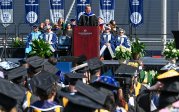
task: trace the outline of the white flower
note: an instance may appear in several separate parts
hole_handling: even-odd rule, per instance
[[[176,51],[176,49],[174,49],[171,51],[175,53]]]
[[[170,49],[166,49],[164,50],[168,52],[169,50]]]

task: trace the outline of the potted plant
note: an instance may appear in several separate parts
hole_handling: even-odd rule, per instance
[[[40,39],[38,40],[36,40],[32,41],[32,46],[31,44],[32,48],[32,51],[28,54],[31,56],[38,56],[43,58],[47,58],[53,55],[53,54],[50,48],[50,44],[45,42],[44,40]]]
[[[131,53],[132,53],[130,48],[127,48],[123,46],[117,46],[115,50],[115,51],[114,55],[116,59],[118,59],[120,63],[127,63],[125,62],[131,58]]]
[[[171,42],[167,42],[166,46],[163,52],[163,54],[168,61],[169,59],[169,62],[174,63],[176,63],[176,59],[178,59],[179,55],[179,50],[177,49],[176,48],[175,42],[173,41],[169,41]]]
[[[8,54],[12,56],[9,57],[18,58],[24,58],[25,54],[25,44],[22,39],[22,38],[17,37],[15,38],[14,38],[12,42],[12,46],[9,48],[8,48],[10,53]]]
[[[133,59],[135,60],[139,60],[141,56],[142,57],[143,57],[145,52],[145,50],[144,52],[145,47],[144,43],[140,42],[138,38],[136,38],[132,43],[131,47],[132,55]]]

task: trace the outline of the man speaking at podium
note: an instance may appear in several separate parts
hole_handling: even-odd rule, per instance
[[[80,26],[98,26],[98,20],[95,14],[91,12],[91,6],[90,5],[86,5],[85,9],[85,13],[82,15],[80,17],[78,24]]]

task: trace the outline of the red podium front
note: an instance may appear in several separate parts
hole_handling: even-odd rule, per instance
[[[76,56],[85,55],[87,58],[88,59],[96,57],[99,57],[99,53],[100,49],[99,44],[100,44],[99,29],[96,25],[95,27],[93,26],[76,26],[75,28],[74,26],[74,30],[73,45],[73,55]]]

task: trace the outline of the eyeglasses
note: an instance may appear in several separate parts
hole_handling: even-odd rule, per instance
[[[118,32],[121,33],[125,33],[123,32]]]

